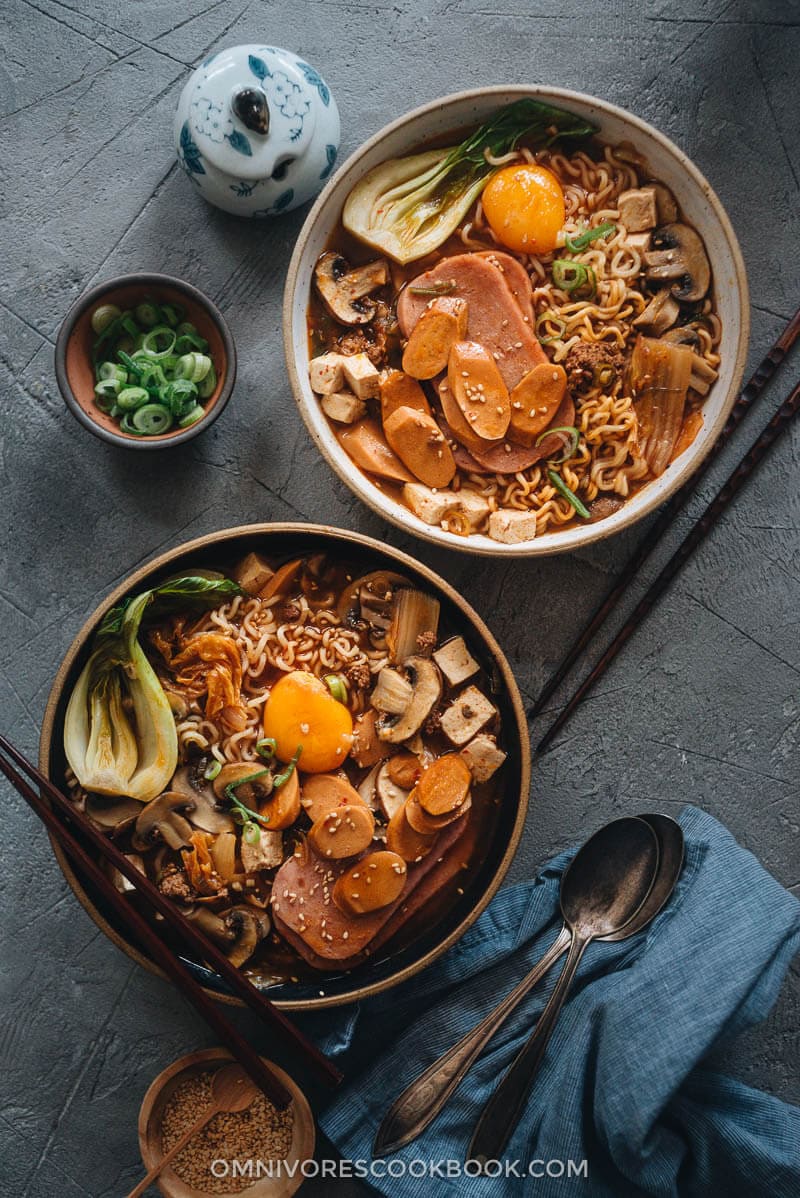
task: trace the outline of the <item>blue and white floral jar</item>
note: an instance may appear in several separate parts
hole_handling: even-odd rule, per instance
[[[180,164],[206,200],[233,214],[257,217],[281,214],[306,202],[318,193],[334,167],[340,136],[338,106],[325,82],[315,69],[291,51],[269,46],[250,44],[231,47],[209,56],[191,75],[181,95],[175,117],[175,139]]]

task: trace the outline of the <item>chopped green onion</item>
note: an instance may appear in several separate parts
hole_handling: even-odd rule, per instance
[[[567,328],[566,322],[565,322],[548,311],[540,315],[536,320],[535,331],[539,341],[543,345],[549,344],[562,338]],[[541,326],[547,323],[557,326],[558,330],[555,334],[542,337],[539,331]]]
[[[135,411],[132,417],[132,422],[136,430],[145,435],[160,435],[169,429],[173,420],[172,415],[165,406],[155,403],[147,403]]]
[[[255,749],[258,755],[267,760],[274,758],[277,748],[277,742],[274,738],[268,737],[259,739],[255,745]]]
[[[117,405],[124,411],[134,411],[147,404],[150,398],[148,391],[144,387],[138,386],[127,387],[119,392],[117,396]]]
[[[185,428],[195,423],[205,415],[205,410],[202,405],[196,404],[179,420],[179,428]]]
[[[222,767],[221,762],[214,758],[205,769],[203,776],[206,781],[213,781],[219,774]]]
[[[582,502],[563,480],[560,475],[553,470],[548,469],[547,474],[552,484],[571,505],[579,516],[585,519],[590,519],[590,513]]]
[[[198,392],[201,398],[206,399],[210,398],[216,389],[217,383],[217,377],[215,369],[212,362],[210,369],[198,386]]]
[[[206,339],[201,336],[195,326],[189,322],[182,322],[176,329],[178,347],[183,342],[187,343],[185,347],[178,348],[179,353],[189,352],[191,350],[197,350],[201,352],[207,352],[208,348],[208,343]]]
[[[565,235],[565,248],[572,253],[580,252],[593,242],[616,232],[616,226],[611,222],[604,222],[594,228],[587,229],[575,237]]]
[[[188,408],[195,405],[197,393],[197,388],[195,384],[186,379],[177,379],[166,384],[161,393],[160,400],[167,407],[177,416],[184,414]]]
[[[97,382],[95,386],[94,391],[98,406],[104,411],[110,413],[111,409],[115,406],[115,401],[122,385],[118,379],[104,379]]]
[[[209,372],[212,367],[211,359],[202,353],[193,351],[180,357],[176,367],[176,378],[187,379],[195,383],[201,382]]]
[[[450,294],[456,290],[456,283],[452,280],[434,283],[428,286],[419,286],[409,285],[409,292],[416,295],[437,297]]]
[[[106,361],[101,364],[98,369],[98,381],[103,380],[115,380],[122,384],[128,382],[128,375],[126,370],[121,366],[115,363]]]
[[[261,818],[258,814],[245,806],[237,797],[235,792],[239,787],[257,780],[265,775],[270,773],[270,769],[256,769],[254,773],[233,781],[225,787],[225,794],[229,801],[235,804],[248,815],[257,819]]]
[[[347,703],[347,688],[345,680],[341,674],[332,673],[324,676],[323,680],[327,686],[332,696],[339,702],[345,704]]]
[[[556,259],[553,263],[552,269],[553,281],[557,288],[577,298],[590,299],[596,294],[596,276],[593,267],[566,259]],[[579,296],[578,292],[587,292]]]
[[[116,305],[110,304],[104,304],[95,309],[91,318],[91,326],[93,331],[98,335],[102,334],[110,325],[118,320],[121,316],[121,311]]]
[[[537,447],[543,442],[546,437],[556,433],[566,433],[570,435],[570,443],[565,445],[561,457],[556,459],[550,458],[547,460],[553,460],[558,463],[566,461],[576,453],[580,438],[580,432],[575,426],[561,426],[554,428],[548,429],[537,438],[535,445]]]
[[[285,784],[291,776],[295,769],[302,753],[303,746],[299,745],[292,759],[283,772],[274,778],[274,788],[276,789]]]
[[[142,347],[149,356],[157,358],[165,357],[172,352],[176,338],[174,330],[164,324],[150,330],[143,338]],[[163,343],[166,338],[166,344]]]
[[[150,301],[144,301],[135,308],[134,313],[135,317],[139,324],[143,326],[147,329],[154,327],[158,323],[160,316],[158,307]]]
[[[183,315],[183,310],[180,305],[168,304],[161,305],[161,315],[164,321],[172,328],[177,328]]]
[[[130,311],[126,311],[122,315],[120,322],[122,328],[131,338],[135,339],[140,335],[140,331]]]
[[[261,838],[258,824],[249,819],[242,827],[242,834],[243,838],[248,844],[253,845],[258,844]]]

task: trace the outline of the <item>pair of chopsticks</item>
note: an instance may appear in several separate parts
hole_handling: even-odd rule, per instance
[[[225,956],[218,947],[186,918],[126,856],[17,749],[0,734],[0,769],[69,855],[76,867],[96,888],[121,921],[199,1013],[267,1097],[278,1109],[285,1109],[291,1101],[291,1095],[190,973],[145,919],[118,890],[84,844],[88,841],[103,859],[119,871],[195,952],[223,977],[237,995],[287,1041],[292,1042],[304,1060],[328,1083],[337,1084],[343,1075]]]
[[[728,443],[742,421],[773,377],[800,334],[800,313],[798,309],[742,390],[719,437],[703,462],[663,507],[639,545],[626,563],[613,587],[594,613],[528,711],[529,718],[538,717],[600,628],[617,605],[647,559],[668,530],[700,479]],[[800,403],[800,387],[798,383],[782,404],[690,530],[596,664],[577,688],[536,746],[535,753],[539,755],[545,752],[585,696],[602,676],[666,590],[672,580],[705,537],[797,414]]]

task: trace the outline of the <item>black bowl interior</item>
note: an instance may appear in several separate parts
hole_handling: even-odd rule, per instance
[[[497,693],[492,697],[500,710],[508,759],[504,767],[497,818],[485,858],[475,872],[464,878],[463,893],[432,926],[420,930],[407,945],[393,950],[391,941],[369,961],[349,971],[321,973],[311,982],[273,984],[264,988],[271,999],[290,1003],[318,1000],[345,999],[352,990],[385,982],[412,965],[447,939],[474,909],[496,877],[512,840],[521,805],[520,786],[523,770],[521,738],[512,701],[493,656],[480,631],[445,594],[434,587],[442,603],[442,623],[445,628],[462,633],[489,676],[497,681]],[[214,545],[189,550],[175,557],[136,586],[138,592],[186,567],[226,570],[248,551],[259,550],[274,557],[291,557],[333,551],[365,572],[381,567],[392,568],[417,579],[422,587],[432,588],[432,582],[406,562],[333,532],[298,531],[242,532],[221,537]],[[79,654],[61,690],[53,720],[49,774],[57,785],[63,785],[66,765],[63,749],[63,723],[67,700],[89,653],[88,642]],[[134,945],[143,957],[148,954],[119,922],[90,884],[78,873],[78,880],[92,904],[123,941]],[[224,980],[199,962],[183,955],[200,983],[222,995],[230,992]]]

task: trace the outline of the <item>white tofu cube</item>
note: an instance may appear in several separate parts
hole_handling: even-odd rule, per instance
[[[649,230],[641,232],[628,234],[626,238],[626,243],[630,248],[635,250],[641,255],[649,251],[651,243],[652,233]]]
[[[364,400],[377,397],[379,393],[380,374],[365,352],[342,357],[342,368],[346,379],[351,389],[359,399]]]
[[[465,488],[454,494],[454,502],[449,510],[459,512],[465,516],[472,531],[476,530],[489,514],[489,502],[475,491]]]
[[[432,525],[439,525],[452,505],[454,493],[447,490],[435,491],[419,483],[408,483],[403,486],[403,500],[417,517],[425,523]]]
[[[326,415],[335,422],[345,424],[350,424],[363,417],[366,413],[366,404],[352,393],[347,391],[337,391],[322,397],[321,406]]]
[[[329,352],[311,360],[309,367],[309,378],[312,389],[316,394],[327,395],[338,391],[342,388],[344,381],[344,375],[343,368],[344,356],[333,352]]]
[[[258,595],[274,575],[274,571],[268,563],[257,553],[251,552],[237,565],[233,572],[234,580],[250,595]]]
[[[655,189],[649,187],[638,189],[631,189],[620,194],[617,204],[620,215],[620,220],[629,234],[655,228],[657,224],[657,206]]]
[[[472,740],[461,750],[460,754],[469,767],[473,780],[477,783],[486,782],[506,760],[507,754],[498,748],[495,737],[485,733],[481,733]]]
[[[445,711],[441,718],[441,729],[453,744],[463,746],[475,736],[496,714],[496,708],[475,685],[466,688]]]
[[[479,668],[478,662],[474,659],[467,648],[463,637],[459,636],[448,641],[433,653],[433,658],[450,686],[457,686],[475,674]]]
[[[280,865],[283,859],[283,839],[281,831],[271,831],[261,827],[258,843],[251,844],[242,836],[240,843],[240,853],[244,870],[248,873],[252,873],[262,869],[274,868]]]
[[[536,535],[536,513],[531,511],[510,510],[506,509],[493,512],[489,519],[489,536],[496,541],[507,544],[516,544],[533,539]]]

